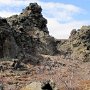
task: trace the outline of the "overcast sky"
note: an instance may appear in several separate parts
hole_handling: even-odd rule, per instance
[[[36,2],[43,8],[43,12],[42,12],[44,17],[48,20],[48,24],[47,24],[49,32],[50,32],[50,36],[51,35],[58,39],[62,38],[63,39],[68,38],[72,29],[77,29],[81,27],[83,25],[89,25],[90,21],[90,0],[0,0],[0,16],[3,17],[8,17],[15,14],[19,14],[22,10],[23,9],[28,5],[29,5],[30,2]]]

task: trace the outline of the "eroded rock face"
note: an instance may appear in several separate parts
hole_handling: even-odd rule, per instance
[[[81,59],[84,61],[89,61],[90,57],[90,26],[82,26],[81,29],[80,29],[76,31],[73,32],[75,32],[73,36],[72,34],[69,39],[71,44],[71,48],[73,52],[72,55],[72,56],[76,58]]]
[[[14,37],[17,44],[23,54],[26,55],[26,53],[31,54],[37,54],[35,53],[44,54],[48,54],[52,55],[56,53],[57,49],[56,51],[55,39],[49,35],[49,32],[47,28],[47,21],[43,16],[41,12],[42,12],[42,10],[41,6],[40,6],[36,3],[30,3],[29,6],[26,7],[20,15],[15,15],[8,18],[7,20],[9,24],[12,28],[13,34],[14,32]]]
[[[40,6],[36,3],[30,3],[29,6],[28,6],[18,15],[14,15],[6,19],[0,18],[0,58],[6,57],[19,59],[20,60],[26,60],[25,63],[27,63],[29,59],[32,63],[36,63],[35,64],[39,62],[39,58],[40,59],[38,54],[42,54],[53,55],[57,52],[55,41],[55,39],[49,35],[49,32],[47,26],[47,21],[43,16],[41,12],[42,12],[42,10],[41,6]]]
[[[18,51],[17,47],[18,48],[14,38],[13,35],[13,34],[9,25],[10,24],[8,24],[6,19],[0,18],[0,58],[6,57],[10,57],[15,58],[16,55]]]

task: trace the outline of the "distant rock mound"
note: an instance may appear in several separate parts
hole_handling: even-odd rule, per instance
[[[58,49],[61,53],[62,54],[66,57],[73,58],[71,59],[76,59],[77,61],[77,59],[81,60],[85,62],[90,60],[90,26],[82,26],[81,29],[75,30],[77,29],[73,29],[71,32],[71,34],[69,38],[70,39],[64,40],[59,41],[58,46],[57,44],[58,48]]]
[[[81,29],[77,30],[73,30],[71,33],[71,35],[69,39],[71,44],[71,48],[73,52],[72,55],[74,57],[80,59],[84,61],[89,61],[90,59],[90,26],[82,26]]]

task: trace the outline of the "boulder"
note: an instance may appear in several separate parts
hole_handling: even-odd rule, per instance
[[[41,83],[39,82],[32,82],[31,84],[26,86],[27,87],[25,87],[20,90],[42,90],[41,87]]]
[[[19,90],[58,90],[55,86],[55,84],[50,80],[46,81],[45,81],[41,83],[42,82],[33,82],[25,87]]]

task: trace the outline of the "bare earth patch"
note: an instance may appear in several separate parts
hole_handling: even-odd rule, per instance
[[[56,86],[59,90],[90,90],[90,62],[83,63],[83,62],[76,60],[64,59],[64,57],[60,56],[51,56],[43,55],[44,59],[45,57],[44,63],[43,61],[41,65],[34,65],[36,66],[28,64],[27,64],[24,69],[21,70],[17,69],[19,70],[14,70],[11,68],[12,62],[13,61],[4,61],[0,62],[1,66],[2,64],[4,68],[4,71],[1,71],[0,74],[0,85],[1,83],[4,87],[4,90],[21,90],[19,89],[31,83],[32,82],[36,82],[40,81],[41,82],[47,80],[53,80],[55,82]]]

